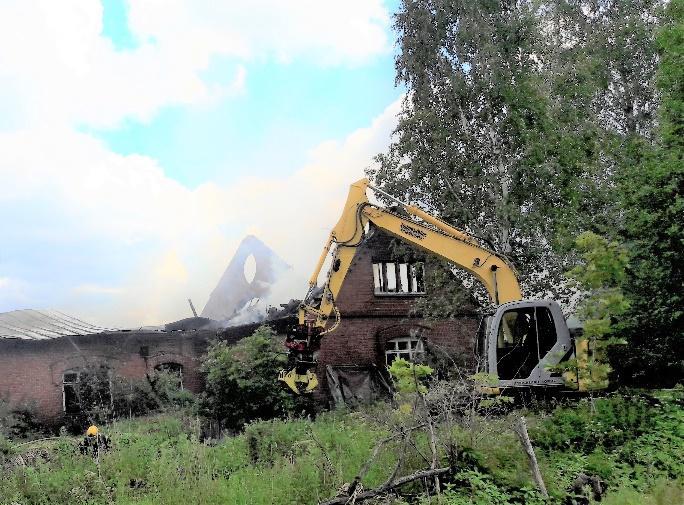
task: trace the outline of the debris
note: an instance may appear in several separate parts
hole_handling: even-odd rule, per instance
[[[131,478],[129,482],[129,487],[132,489],[141,489],[146,487],[147,486],[147,482],[143,479]]]
[[[198,315],[196,310],[193,304],[191,299],[189,297],[188,300],[191,310],[193,314],[193,317],[198,317]]]
[[[567,501],[567,505],[587,505],[595,501],[601,501],[606,489],[605,484],[599,477],[594,475],[590,476],[581,472],[573,482],[568,492],[569,494]]]

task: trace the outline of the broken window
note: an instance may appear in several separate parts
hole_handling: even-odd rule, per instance
[[[110,409],[112,405],[111,383],[109,370],[105,367],[96,367],[96,368],[69,370],[64,372],[62,385],[63,393],[63,409],[66,414],[76,414],[82,412],[91,412],[95,410],[103,410]]]
[[[75,371],[70,371],[63,374],[63,408],[65,413],[70,414],[78,413],[80,410],[80,403],[78,399],[78,386],[79,372]]]
[[[390,340],[386,343],[385,353],[386,359],[386,364],[389,366],[395,359],[400,358],[413,362],[421,358],[424,353],[424,348],[423,341],[418,337],[409,336],[405,337],[401,337]]]
[[[405,263],[389,262],[375,262],[373,265],[373,270],[375,293],[385,294],[389,293],[410,294],[421,294],[425,293],[424,280],[424,267],[422,262]]]
[[[183,367],[181,364],[173,362],[168,362],[166,363],[162,363],[155,366],[155,371],[166,375],[170,378],[174,379],[174,386],[179,390],[183,390]]]

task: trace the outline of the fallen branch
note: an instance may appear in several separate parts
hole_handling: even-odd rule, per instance
[[[374,448],[371,454],[350,485],[348,489],[348,495],[351,496],[355,492],[358,485],[369,470],[371,465],[378,455],[381,449],[385,444],[390,442],[402,435],[405,435],[405,441],[409,433],[422,427],[423,423],[419,425],[406,428],[402,428],[400,432],[392,435],[378,442]]]
[[[386,487],[395,479],[397,474],[403,463],[404,458],[406,453],[406,446],[410,438],[410,434],[406,433],[404,439],[402,448],[399,454],[396,464],[392,473],[381,487]]]
[[[375,497],[408,483],[421,479],[438,476],[446,473],[450,471],[451,467],[445,467],[428,470],[419,471],[384,484],[380,487],[363,492],[355,497],[355,503],[357,503]],[[321,503],[318,505],[345,505],[350,501],[350,496],[339,496],[330,500]]]

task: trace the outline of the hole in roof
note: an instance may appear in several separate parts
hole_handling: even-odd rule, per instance
[[[256,260],[253,254],[250,254],[245,260],[244,267],[243,265],[245,279],[248,284],[252,283],[255,277],[256,271]]]

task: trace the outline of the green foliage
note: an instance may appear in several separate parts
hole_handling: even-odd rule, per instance
[[[530,431],[535,444],[548,449],[571,449],[588,453],[597,448],[613,449],[644,433],[651,422],[650,416],[652,412],[648,407],[646,401],[638,397],[628,397],[617,396],[613,397],[582,400],[577,406],[556,408],[552,415]]]
[[[624,289],[632,306],[627,314],[623,332],[630,344],[616,355],[613,365],[620,373],[622,380],[641,385],[647,384],[671,386],[684,378],[684,363],[680,350],[684,333],[684,267],[681,252],[684,248],[684,199],[681,190],[684,185],[684,5],[681,0],[673,0],[668,6],[663,17],[664,25],[657,38],[660,49],[660,60],[657,83],[662,97],[659,109],[660,122],[655,145],[642,145],[640,160],[624,171],[619,190],[625,214],[625,224],[623,235],[630,247],[631,263]]]
[[[546,240],[539,239],[556,195],[536,188],[553,183],[556,173],[554,164],[546,161],[553,132],[550,128],[549,101],[536,55],[543,51],[539,17],[531,3],[504,4],[472,1],[436,2],[421,0],[403,2],[395,18],[400,50],[396,63],[398,81],[404,82],[409,90],[397,130],[397,140],[386,153],[378,156],[379,167],[371,173],[374,182],[391,193],[430,205],[441,218],[481,237],[512,258],[521,268],[523,276],[533,291],[541,288],[533,274],[543,271],[550,275],[560,273]],[[436,308],[447,309],[438,299]],[[545,290],[553,283],[545,282]]]
[[[624,247],[616,242],[609,242],[605,239],[591,232],[585,232],[576,239],[576,246],[584,263],[577,266],[569,272],[569,276],[578,281],[585,289],[596,290],[612,289],[622,283],[625,278],[625,268],[628,262],[628,255]],[[588,315],[596,317],[592,312]],[[588,306],[587,311],[593,310]],[[625,309],[621,305],[619,309]]]
[[[669,1],[665,9],[661,0],[582,2],[570,1],[501,3],[476,1],[435,2],[430,0],[405,1],[394,18],[400,52],[396,59],[397,79],[409,89],[392,146],[377,158],[378,166],[369,173],[375,184],[410,201],[427,204],[439,217],[485,239],[510,258],[519,270],[525,296],[552,295],[561,302],[570,294],[562,274],[572,259],[573,238],[588,230],[624,245],[630,252],[631,264],[620,286],[626,298],[604,292],[596,311],[607,312],[629,300],[631,307],[621,318],[630,345],[613,354],[612,364],[622,378],[638,384],[673,384],[684,376],[684,361],[676,351],[684,326],[682,262],[684,203],[681,193],[683,169],[684,103],[682,96],[682,0]],[[422,314],[450,317],[470,301],[465,295],[442,289],[450,284],[450,269],[440,265],[428,295],[418,304]],[[610,318],[590,316],[587,328],[590,333],[608,335]],[[596,361],[590,378],[600,388],[610,368]],[[465,285],[473,279],[459,274]]]
[[[7,438],[6,438],[4,434],[0,433],[0,466],[3,465],[10,455],[11,456],[14,452],[14,444]]]
[[[9,438],[33,438],[42,436],[42,426],[37,421],[35,413],[35,408],[29,404],[23,404],[17,405],[11,407],[9,402],[0,398],[0,435]]]
[[[230,345],[221,341],[211,344],[203,361],[201,368],[206,375],[205,389],[200,401],[200,409],[203,414],[219,421],[228,429],[238,429],[250,421],[258,419],[267,419],[283,416],[304,407],[298,400],[293,398],[277,379],[278,371],[287,364],[287,358],[270,327],[262,326],[250,336]]]
[[[112,419],[114,415],[114,405],[111,384],[112,376],[111,371],[108,367],[101,365],[89,365],[78,370],[78,379],[74,386],[74,408],[77,412],[71,413],[67,404],[67,413],[65,417],[65,424],[68,430],[73,433],[81,433],[90,424],[102,424]]]
[[[181,387],[181,383],[177,374],[163,370],[154,370],[141,380],[118,377],[112,377],[111,386],[114,409],[114,415],[118,417],[126,417],[137,416],[157,412],[183,408],[190,408],[194,405],[195,397],[191,392]]]
[[[423,382],[433,373],[433,369],[426,365],[410,362],[402,358],[396,358],[388,369],[393,379],[397,392],[402,393],[417,393],[424,394],[428,391]]]
[[[438,503],[445,505],[507,505],[521,502],[531,505],[544,505],[544,500],[536,490],[529,488],[511,491],[499,485],[488,475],[475,470],[463,470],[454,475],[455,484],[448,486]],[[428,504],[429,500],[423,500],[421,504]]]
[[[628,256],[624,247],[616,242],[611,242],[591,232],[585,232],[576,239],[576,246],[582,262],[569,272],[568,276],[576,281],[588,294],[580,304],[577,313],[584,326],[582,340],[586,340],[589,354],[588,361],[583,355],[562,365],[567,369],[576,370],[579,375],[579,379],[587,389],[600,389],[608,386],[608,374],[610,370],[606,355],[608,346],[620,342],[614,335],[614,321],[622,315],[629,307],[621,288],[625,278],[625,271],[628,261]],[[578,343],[577,348],[582,349],[582,345]]]
[[[652,490],[645,492],[626,487],[620,489],[613,493],[609,492],[606,498],[602,501],[602,505],[668,505],[684,503],[684,487],[681,483],[663,480],[656,483]]]
[[[190,503],[213,504],[280,504],[289,505],[315,503],[333,495],[341,482],[351,482],[361,462],[368,458],[378,437],[387,436],[383,430],[353,414],[329,414],[320,416],[316,422],[301,420],[259,422],[248,425],[245,434],[226,438],[214,447],[200,443],[195,419],[179,412],[118,422],[103,428],[112,440],[112,450],[101,454],[99,462],[77,452],[77,440],[63,438],[51,447],[49,459],[26,467],[14,467],[0,474],[0,504],[20,503],[55,504],[87,503],[91,504],[134,503],[181,505]],[[380,454],[365,480],[371,487],[382,483],[388,476],[395,453]]]

